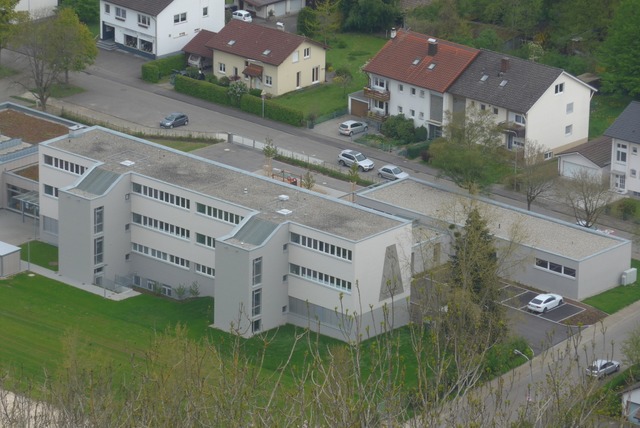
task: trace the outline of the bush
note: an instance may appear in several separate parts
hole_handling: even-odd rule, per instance
[[[251,88],[248,93],[253,96],[262,98],[262,91],[261,89]]]
[[[209,83],[216,84],[217,86],[218,82],[218,78],[213,74],[211,74],[207,76],[207,80]]]
[[[426,128],[427,127],[421,126],[415,129],[415,142],[417,142],[426,141],[428,137],[428,132]]]
[[[416,142],[416,134],[413,122],[413,120],[405,118],[402,114],[400,115],[392,116],[383,122],[381,129],[381,133],[389,138],[400,140],[405,144]]]
[[[429,147],[430,143],[428,142],[423,143],[413,144],[407,147],[407,151],[406,156],[410,159],[414,159],[420,156],[423,160],[427,161],[429,159],[429,155],[423,155],[424,152],[428,152]]]
[[[635,201],[628,198],[621,200],[617,208],[623,220],[628,220],[634,216],[637,210],[637,205]]]
[[[148,62],[142,65],[142,76],[143,80],[153,83],[157,83],[162,76],[167,76],[173,73],[173,70],[182,70],[186,65],[185,56],[183,53],[169,57],[163,58]]]
[[[218,85],[220,86],[227,87],[229,86],[231,82],[229,78],[226,76],[224,76],[219,79],[218,80]]]
[[[143,64],[141,68],[142,78],[145,82],[156,83],[160,80],[161,76],[160,70],[158,68],[152,61],[147,63]]]
[[[309,7],[304,7],[299,11],[297,19],[297,34],[312,38],[315,36],[313,29],[317,22],[316,13]]]
[[[178,92],[184,93],[192,96],[222,105],[230,105],[230,100],[227,93],[227,89],[205,81],[196,80],[185,76],[176,76],[175,83],[175,90]]]

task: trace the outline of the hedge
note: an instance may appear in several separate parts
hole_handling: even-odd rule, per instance
[[[175,70],[181,70],[185,68],[186,63],[184,54],[178,54],[173,56],[162,58],[147,62],[142,65],[142,79],[151,83],[156,83],[164,76],[170,75]]]
[[[206,81],[202,81],[179,75],[175,78],[175,91],[182,93],[214,103],[227,106],[232,105],[228,93],[228,87],[223,87]],[[276,104],[270,100],[264,99],[264,109],[265,117],[280,122],[289,124],[295,126],[303,126],[303,112]],[[241,110],[258,116],[262,115],[263,100],[250,94],[246,94],[241,97],[240,108]]]

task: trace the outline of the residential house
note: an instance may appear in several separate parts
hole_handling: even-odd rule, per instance
[[[463,112],[470,107],[488,111],[495,116],[495,121],[503,126],[505,144],[508,148],[521,147],[526,140],[536,141],[547,149],[545,158],[551,158],[555,153],[574,147],[587,141],[589,126],[590,100],[596,89],[561,69],[486,50],[482,50],[449,89],[453,107],[452,112]]]
[[[632,101],[625,109],[609,128],[605,131],[604,135],[612,138],[611,153],[611,182],[612,188],[621,193],[631,192],[634,196],[640,196],[640,160],[638,155],[638,151],[640,147],[640,102]]]
[[[369,84],[362,93],[350,96],[350,110],[352,114],[367,116],[372,120],[380,122],[390,115],[402,114],[413,120],[416,127],[425,126],[428,130],[430,139],[440,135],[446,111],[452,110],[451,97],[447,95],[447,90],[480,52],[476,49],[434,38],[414,32],[400,29],[392,31],[391,38],[375,56],[362,68],[369,75]]]
[[[640,384],[637,383],[623,390],[621,399],[622,401],[622,409],[624,417],[633,425],[640,425]]]
[[[306,6],[305,0],[243,0],[243,8],[249,11],[254,15],[259,18],[265,19],[276,18],[293,14],[297,14],[300,10]]]
[[[323,82],[325,78],[325,46],[305,37],[279,30],[237,20],[231,20],[226,26],[209,40],[206,45],[213,53],[213,72],[218,78],[227,77],[232,80],[244,80],[249,88],[262,89],[267,94],[275,96]]]
[[[611,146],[612,138],[605,136],[600,137],[557,154],[558,162],[558,171],[561,176],[569,178],[573,177],[578,173],[585,171],[602,179],[609,180],[611,163]]]
[[[113,41],[119,48],[151,58],[159,58],[180,52],[185,45],[201,30],[218,31],[224,26],[225,13],[223,0],[198,0],[194,1],[180,0],[158,0],[154,1],[142,0],[100,0],[100,38],[104,41]]]

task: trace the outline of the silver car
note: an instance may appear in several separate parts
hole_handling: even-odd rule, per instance
[[[170,114],[166,117],[160,122],[160,126],[164,128],[173,128],[179,126],[188,125],[189,122],[187,114],[175,112]]]
[[[359,169],[362,171],[368,171],[374,168],[375,166],[374,162],[361,153],[354,150],[347,149],[341,152],[338,157],[338,164],[345,166],[350,166],[354,164],[358,165]]]
[[[397,166],[390,164],[387,165],[385,165],[378,170],[378,176],[385,179],[390,180],[396,180],[406,178],[410,175]]]
[[[368,128],[367,124],[362,122],[351,120],[349,120],[344,122],[339,125],[339,134],[350,136],[356,133],[363,132],[367,132]]]
[[[612,360],[606,360],[598,359],[593,362],[590,366],[586,368],[586,374],[589,376],[595,377],[599,379],[605,376],[620,371],[620,362]]]

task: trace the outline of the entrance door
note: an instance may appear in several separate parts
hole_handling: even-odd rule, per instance
[[[105,23],[103,23],[102,34],[102,39],[105,40],[113,40],[115,36],[115,28],[112,26],[108,25]]]
[[[299,88],[301,84],[301,72],[297,72],[296,75],[296,88]]]

